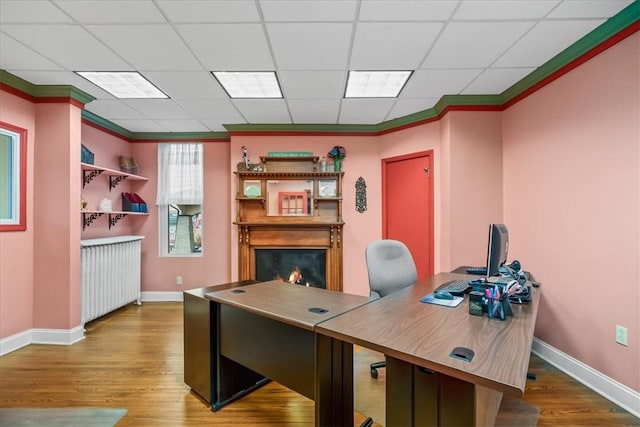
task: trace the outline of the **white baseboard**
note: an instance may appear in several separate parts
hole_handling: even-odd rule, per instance
[[[600,395],[624,409],[640,419],[640,393],[606,376],[574,358],[560,351],[538,339],[534,337],[532,348],[532,352],[573,378]]]
[[[179,292],[141,292],[141,302],[183,302],[183,293],[178,291]]]
[[[67,345],[71,345],[83,339],[84,339],[84,329],[81,325],[69,330],[51,329],[31,329],[0,340],[0,356],[4,355],[31,344]]]

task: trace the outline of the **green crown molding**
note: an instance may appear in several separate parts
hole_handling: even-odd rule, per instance
[[[69,85],[35,85],[12,74],[4,70],[0,70],[0,82],[29,95],[35,98],[37,103],[37,98],[70,98],[84,105],[96,99],[96,98],[73,86]]]
[[[545,79],[579,58],[625,29],[629,27],[640,20],[640,0],[635,0],[631,4],[551,59],[503,92],[500,96],[503,104],[516,97],[528,89],[536,85]]]
[[[632,33],[637,31],[637,25],[640,20],[640,0],[634,0],[630,5],[560,53],[504,91],[500,94],[474,95],[445,95],[431,108],[401,117],[371,125],[365,124],[233,124],[223,125],[228,132],[204,132],[182,133],[163,132],[153,133],[133,133],[86,110],[82,110],[82,117],[92,123],[132,141],[205,140],[221,141],[229,140],[229,133],[281,133],[360,134],[375,135],[437,119],[450,110],[493,111],[504,109],[510,101],[516,99],[570,65],[626,29],[630,29]],[[95,99],[91,96],[72,86],[35,85],[0,69],[0,82],[36,98],[43,97],[70,97],[84,104]]]
[[[116,124],[93,113],[83,108],[81,115],[82,119],[87,121],[99,127],[116,134],[128,140],[132,139],[134,134],[126,129]]]

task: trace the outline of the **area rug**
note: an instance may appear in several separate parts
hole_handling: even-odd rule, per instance
[[[48,427],[113,427],[127,413],[127,409],[115,408],[0,408],[0,427],[6,427],[47,426]]]

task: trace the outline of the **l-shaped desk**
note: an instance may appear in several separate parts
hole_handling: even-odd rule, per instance
[[[524,392],[540,292],[534,288],[532,304],[513,306],[513,316],[504,321],[469,315],[468,298],[456,308],[421,303],[419,299],[448,280],[473,278],[462,274],[442,273],[376,301],[365,297],[274,282],[267,282],[209,292],[205,296],[216,306],[218,324],[210,333],[219,346],[212,358],[227,358],[234,361],[237,367],[244,367],[276,381],[314,400],[316,426],[353,426],[353,344],[359,345],[382,353],[386,356],[386,425],[493,426],[503,393],[520,398]],[[471,348],[476,354],[470,362],[450,356],[455,347]]]

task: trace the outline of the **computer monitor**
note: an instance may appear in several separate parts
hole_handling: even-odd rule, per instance
[[[509,239],[507,227],[503,224],[490,224],[489,229],[489,234],[487,256],[487,262],[486,266],[487,270],[486,277],[488,281],[491,276],[497,275],[500,271],[500,268],[506,263],[508,254]]]

